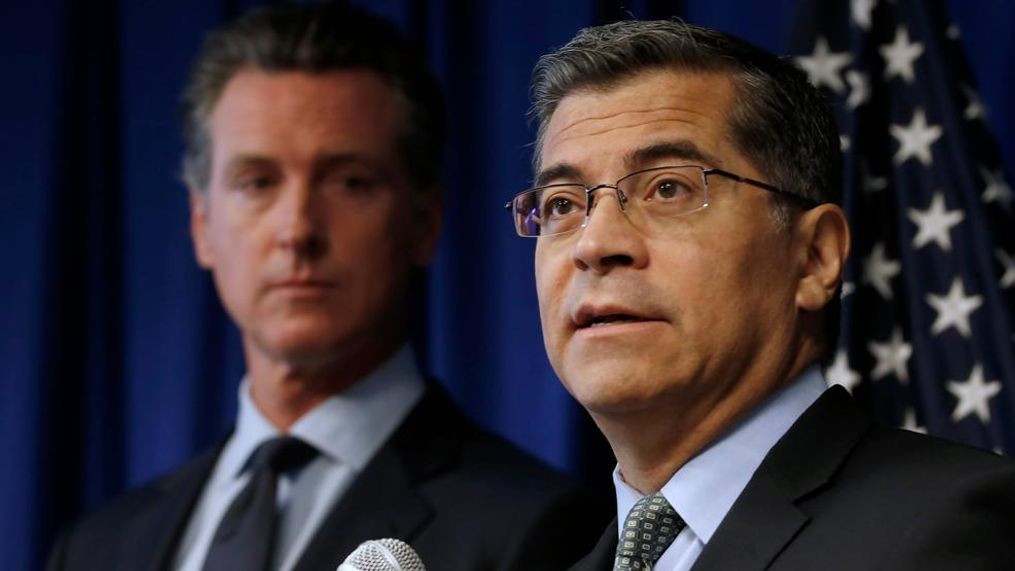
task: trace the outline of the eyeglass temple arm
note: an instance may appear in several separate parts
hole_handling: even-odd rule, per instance
[[[808,208],[816,207],[819,203],[805,197],[789,192],[767,183],[746,177],[741,176],[718,168],[703,169],[703,172],[706,177],[711,174],[716,174],[738,182],[752,185],[768,191],[787,196],[797,200],[804,204]]]

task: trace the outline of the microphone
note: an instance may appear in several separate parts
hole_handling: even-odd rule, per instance
[[[364,542],[357,547],[335,571],[426,571],[423,563],[418,554],[406,543],[397,539],[386,538]]]

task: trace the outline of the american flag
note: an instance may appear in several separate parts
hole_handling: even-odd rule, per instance
[[[1012,191],[985,123],[985,111],[962,50],[961,32],[948,18],[945,3],[937,0],[854,0],[803,3],[794,43],[797,63],[808,73],[810,80],[828,94],[837,114],[844,157],[845,206],[853,232],[853,252],[846,269],[840,342],[827,373],[828,380],[845,386],[882,421],[1005,453],[1015,453],[1015,220]]]

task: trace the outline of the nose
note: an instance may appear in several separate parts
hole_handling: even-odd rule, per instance
[[[625,197],[613,187],[602,185],[589,190],[588,208],[586,220],[583,228],[578,230],[578,235],[573,248],[572,257],[574,262],[579,269],[605,274],[617,267],[643,267],[647,262],[647,251],[643,235],[634,227],[622,208]],[[613,189],[615,192],[599,192],[598,199],[594,199],[595,192],[602,189]]]
[[[325,221],[321,220],[325,213],[318,203],[317,194],[309,184],[295,182],[285,189],[278,208],[275,241],[278,247],[287,250],[292,250],[297,260],[307,258],[312,259],[318,257],[324,252],[326,244],[325,236]]]

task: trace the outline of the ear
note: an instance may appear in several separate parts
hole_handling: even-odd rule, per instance
[[[205,269],[211,269],[214,264],[214,254],[207,236],[207,221],[209,205],[207,195],[199,191],[190,190],[189,194],[190,212],[190,229],[194,247],[195,257],[199,266]]]
[[[850,250],[850,233],[846,216],[840,207],[830,204],[822,204],[801,214],[797,219],[794,232],[801,263],[801,270],[796,297],[797,306],[803,311],[819,311],[833,298],[841,281],[846,259]]]
[[[418,267],[425,267],[430,263],[435,255],[442,225],[443,211],[442,193],[439,189],[435,188],[427,191],[420,203],[415,214],[412,248],[412,263]]]

